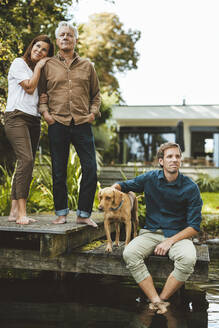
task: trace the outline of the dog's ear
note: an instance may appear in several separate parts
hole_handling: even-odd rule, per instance
[[[112,205],[115,205],[116,193],[114,188],[113,191],[113,196],[112,201]]]
[[[115,189],[114,194],[114,204],[117,206],[119,206],[121,202],[123,197],[123,193],[120,191]]]

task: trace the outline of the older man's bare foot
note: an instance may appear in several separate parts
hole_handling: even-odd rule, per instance
[[[66,218],[66,216],[59,216],[53,221],[51,222],[54,224],[63,224],[67,223]]]
[[[87,224],[89,226],[93,226],[91,227],[97,228],[98,226],[91,218],[87,218],[77,217],[76,222],[78,224]]]
[[[18,218],[16,221],[17,224],[26,225],[30,223],[32,223],[36,222],[36,220],[29,217],[23,216],[25,217]]]

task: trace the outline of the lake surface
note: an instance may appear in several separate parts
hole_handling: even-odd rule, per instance
[[[54,273],[45,273],[41,279],[35,279],[22,281],[12,280],[0,280],[0,328],[7,328],[118,328],[219,328],[219,260],[211,260],[210,269],[210,281],[206,284],[191,286],[181,296],[175,295],[171,300],[171,305],[167,314],[163,315],[158,315],[148,310],[148,305],[141,292],[132,279],[127,279],[115,277],[108,277],[88,275],[77,275],[67,274],[64,280],[58,280],[54,281]]]

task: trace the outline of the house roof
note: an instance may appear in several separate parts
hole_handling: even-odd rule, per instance
[[[147,120],[148,124],[157,124],[159,119],[160,124],[174,124],[180,120],[186,121],[187,120],[195,120],[202,121],[204,125],[210,124],[219,125],[219,105],[180,105],[158,106],[118,106],[114,105],[112,111],[113,119],[115,119],[120,126],[129,125],[131,126],[136,125],[144,125]]]

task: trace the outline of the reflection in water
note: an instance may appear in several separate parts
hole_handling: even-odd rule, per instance
[[[219,327],[219,283],[213,292],[215,292],[215,295],[214,295],[209,292],[206,296],[209,303],[208,316],[209,325],[207,326],[210,328],[210,327],[214,328]]]
[[[64,281],[55,281],[51,280],[52,274],[48,275],[43,280],[13,281],[0,281],[0,328],[75,328],[184,328],[219,328],[219,276],[215,275],[219,268],[219,261],[212,261],[210,271],[214,273],[213,278],[208,284],[196,286],[193,288],[185,291],[181,296],[177,295],[171,299],[171,305],[168,312],[164,315],[159,315],[148,309],[148,304],[146,301],[136,302],[136,299],[142,298],[140,291],[133,281],[116,277],[109,277],[85,275],[68,275]]]

